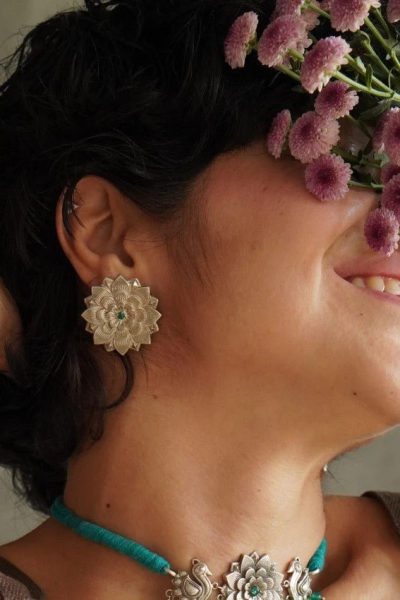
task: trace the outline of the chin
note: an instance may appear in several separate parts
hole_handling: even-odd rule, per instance
[[[330,332],[325,331],[326,340],[330,340],[331,358],[337,361],[336,372],[337,382],[341,381],[346,385],[345,397],[352,396],[376,414],[378,419],[389,427],[400,424],[400,296],[356,286],[345,278],[336,274],[327,287],[327,295],[325,299],[325,320],[329,325]]]
[[[364,410],[365,418],[368,419],[368,413],[372,418],[372,422],[377,435],[392,427],[400,425],[400,371],[398,362],[388,348],[378,354],[374,352],[366,356],[361,354],[354,371],[354,383],[348,391]],[[364,417],[360,409],[360,419]],[[356,362],[353,357],[352,363]]]

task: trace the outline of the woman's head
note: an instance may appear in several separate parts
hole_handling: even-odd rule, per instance
[[[260,14],[260,27],[267,24],[276,2],[261,0],[131,0],[102,2],[87,0],[84,8],[57,15],[33,29],[16,52],[7,80],[0,89],[0,191],[3,202],[0,223],[0,272],[20,311],[23,328],[21,343],[7,353],[9,374],[1,376],[0,409],[0,463],[12,467],[16,484],[34,508],[46,511],[65,485],[67,462],[88,435],[95,440],[101,437],[105,413],[128,398],[141,364],[171,379],[188,376],[194,367],[211,378],[219,372],[233,388],[262,392],[264,385],[293,401],[293,411],[315,412],[319,406],[325,416],[336,407],[353,415],[349,428],[357,435],[360,414],[395,421],[390,393],[398,390],[393,345],[397,341],[393,306],[355,295],[360,292],[335,274],[349,260],[367,256],[377,260],[363,238],[364,218],[376,204],[375,194],[351,192],[342,203],[320,203],[304,189],[304,168],[288,157],[277,162],[265,152],[265,136],[278,109],[289,107],[294,115],[305,110],[310,99],[291,91],[292,83],[249,57],[245,70],[232,71],[224,62],[223,42],[232,20],[246,9]],[[152,345],[121,358],[94,346],[81,316],[91,285],[100,285],[105,276],[115,278],[120,274],[129,280],[136,277],[159,299],[160,329],[152,338]],[[115,388],[108,377],[117,366],[123,367]],[[75,215],[69,212],[73,202],[78,205]],[[386,340],[376,341],[384,329]]]

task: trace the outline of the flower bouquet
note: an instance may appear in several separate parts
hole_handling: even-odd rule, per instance
[[[261,64],[291,78],[295,92],[313,95],[314,110],[308,110],[294,120],[289,109],[281,110],[273,119],[266,140],[266,149],[278,160],[285,151],[305,165],[305,184],[308,190],[321,201],[337,201],[343,198],[351,187],[372,189],[379,195],[378,207],[368,215],[365,225],[365,235],[369,246],[375,251],[384,253],[388,257],[399,247],[400,230],[400,38],[395,24],[400,20],[400,0],[389,0],[384,12],[379,0],[278,0],[268,25],[258,37],[259,16],[253,11],[245,12],[232,23],[224,42],[225,60],[232,69],[243,68],[248,55],[254,51]],[[341,126],[346,122],[361,134],[363,140],[362,147],[357,146],[345,148],[339,143]]]

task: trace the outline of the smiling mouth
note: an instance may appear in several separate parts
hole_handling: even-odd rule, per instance
[[[400,280],[391,277],[375,276],[353,276],[344,279],[362,291],[373,292],[375,296],[386,297],[396,301],[396,302],[400,302]]]
[[[366,288],[374,291],[385,292],[396,296],[400,296],[400,280],[395,278],[380,276],[370,276],[366,277],[358,276],[347,278],[347,282],[348,281],[357,287],[362,288]]]

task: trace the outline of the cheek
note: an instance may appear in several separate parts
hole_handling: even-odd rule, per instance
[[[242,305],[250,290],[253,303],[258,297],[263,307],[267,301],[271,311],[275,302],[278,310],[287,305],[292,311],[305,302],[309,303],[309,295],[303,292],[308,288],[311,294],[319,281],[324,256],[337,235],[342,222],[336,207],[317,201],[305,191],[282,182],[274,185],[268,184],[257,190],[246,190],[242,197],[237,196],[229,201],[229,209],[223,200],[213,207],[211,236],[216,241],[218,269],[218,280],[223,285],[223,289],[232,306],[237,302]]]
[[[329,327],[334,327],[332,315],[324,300],[323,286],[327,271],[332,272],[332,268],[327,266],[326,256],[337,240],[342,238],[347,224],[351,227],[353,206],[351,201],[339,203],[322,203],[306,192],[302,180],[294,182],[290,177],[283,177],[267,183],[265,179],[259,187],[248,186],[227,191],[233,193],[221,193],[209,211],[211,237],[215,242],[215,275],[218,310],[209,325],[216,338],[225,340],[228,348],[234,353],[238,350],[238,359],[243,360],[243,350],[253,367],[264,365],[266,359],[278,369],[288,361],[297,362],[299,370],[304,367],[301,363],[306,347],[312,353],[314,346],[319,349]]]
[[[377,203],[374,194],[350,193],[340,202],[320,202],[305,190],[302,174],[294,180],[290,170],[280,172],[277,166],[269,178],[260,167],[251,175],[238,164],[237,169],[220,175],[208,197],[207,224],[210,242],[210,272],[215,291],[201,302],[196,300],[196,318],[192,320],[200,347],[206,344],[208,357],[224,371],[227,364],[233,365],[241,381],[245,370],[247,383],[266,385],[272,380],[285,382],[299,394],[335,398],[335,402],[377,402],[379,381],[382,395],[393,401],[393,386],[400,391],[400,374],[396,383],[393,377],[394,367],[388,360],[389,345],[385,346],[384,361],[373,344],[367,342],[370,322],[360,333],[360,321],[356,321],[342,282],[334,272],[334,266],[344,260],[370,252],[363,235],[364,219]]]
[[[240,159],[218,159],[210,173],[205,203],[211,255],[212,280],[216,281],[214,302],[218,303],[215,319],[208,324],[225,340],[231,333],[252,351],[262,348],[267,352],[276,351],[278,345],[287,351],[291,347],[298,350],[298,344],[312,331],[318,336],[317,326],[326,331],[322,317],[326,308],[322,291],[326,275],[333,271],[328,259],[337,246],[342,247],[349,230],[362,227],[362,214],[365,210],[365,196],[350,193],[341,202],[321,202],[306,191],[304,181],[304,167],[292,160],[274,160],[259,151],[256,155],[240,155]],[[362,237],[358,229],[357,236]]]
[[[212,234],[217,241],[217,272],[213,278],[219,283],[216,289],[218,308],[215,320],[208,324],[218,340],[223,339],[234,354],[238,350],[238,360],[243,360],[243,351],[249,360],[254,361],[256,356],[261,356],[275,362],[286,360],[291,353],[297,353],[302,339],[308,329],[312,304],[320,279],[322,259],[326,248],[327,224],[329,220],[324,209],[305,194],[286,193],[264,189],[252,194],[247,190],[247,198],[234,198],[230,203],[230,210],[220,202],[213,210],[214,230]],[[219,226],[223,217],[223,227]]]

